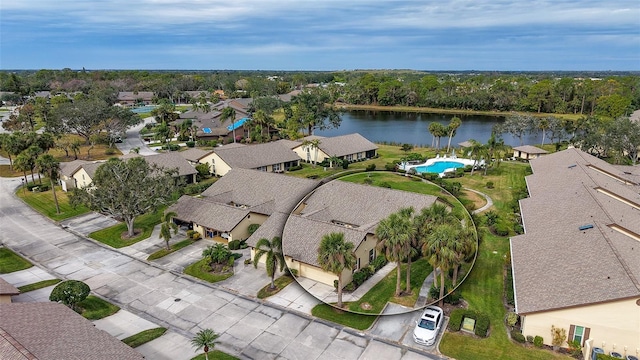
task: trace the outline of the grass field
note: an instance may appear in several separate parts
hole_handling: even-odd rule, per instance
[[[37,211],[55,221],[60,221],[72,217],[87,213],[90,211],[87,207],[81,205],[74,208],[69,204],[69,200],[68,193],[63,191],[60,186],[56,186],[56,194],[61,212],[57,214],[52,190],[41,192],[33,192],[20,188],[16,191],[16,195],[25,201],[30,206]],[[43,179],[43,184],[49,184],[48,179]]]
[[[27,269],[33,266],[30,262],[15,253],[8,248],[0,247],[0,274],[4,274],[22,270]]]
[[[158,211],[142,215],[137,217],[134,223],[135,229],[141,230],[141,233],[136,237],[129,239],[123,239],[122,236],[127,231],[127,227],[125,223],[120,223],[111,227],[94,232],[88,235],[89,237],[115,248],[119,248],[131,245],[147,238],[151,235],[153,228],[161,222],[161,219],[164,209],[159,209]]]
[[[112,304],[102,299],[92,295],[89,295],[86,299],[76,305],[82,309],[81,315],[86,318],[90,320],[96,320],[101,319],[114,314],[121,309],[117,306]]]

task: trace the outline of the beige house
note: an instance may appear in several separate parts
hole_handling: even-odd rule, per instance
[[[260,171],[237,168],[231,170],[202,193],[201,197],[182,196],[177,203],[171,206],[168,211],[176,212],[176,222],[188,225],[201,234],[205,238],[210,238],[223,243],[234,240],[246,240],[250,238],[249,227],[252,223],[260,226],[259,230],[251,237],[254,241],[248,240],[246,244],[253,245],[262,237],[270,238],[281,235],[284,220],[301,198],[311,191],[318,185],[317,181],[286,176]]]
[[[339,180],[334,180],[320,187],[300,202],[287,221],[283,233],[283,247],[288,267],[297,271],[300,276],[332,286],[337,275],[323,271],[317,260],[317,250],[323,236],[333,232],[342,232],[346,240],[354,244],[357,264],[353,271],[369,265],[377,256],[375,230],[380,221],[402,208],[412,207],[417,211],[430,206],[437,201],[437,197],[403,191],[351,183]],[[346,270],[343,273],[343,285],[352,281],[352,271]]]
[[[20,294],[20,292],[17,288],[0,277],[0,304],[11,303],[12,301],[11,296],[18,295]]]
[[[551,345],[551,325],[567,330],[567,341],[577,340],[584,346],[586,356],[590,355],[593,348],[600,348],[606,353],[613,351],[626,355],[638,356],[640,352],[640,218],[638,214],[640,210],[640,177],[628,171],[624,171],[575,148],[530,160],[533,174],[525,177],[530,197],[520,201],[525,234],[511,238],[511,255],[516,312],[521,316],[522,331],[525,336],[543,336],[545,344]]]
[[[142,355],[116,338],[95,327],[93,323],[62,304],[51,302],[17,303],[0,304],[0,356],[3,360],[52,359],[139,360],[145,359]]]
[[[144,91],[137,92],[137,91],[132,92],[128,91],[123,92],[118,92],[118,103],[124,106],[133,106],[142,104],[145,105],[150,105],[152,102],[155,95],[154,92]]]
[[[286,171],[291,167],[299,165],[301,159],[288,147],[288,143],[284,143],[280,141],[264,143],[253,145],[246,145],[237,143],[225,145],[214,149],[213,153],[201,159],[201,162],[210,162],[212,173],[217,176],[223,176],[231,170],[236,168],[260,170],[260,171],[281,173]]]
[[[333,156],[351,162],[364,160],[376,157],[378,146],[357,133],[333,137],[308,136],[300,140],[296,146],[292,148],[304,162],[321,162]],[[305,141],[314,141],[317,140],[318,144],[317,148],[313,145],[309,144],[305,144]]]
[[[513,155],[514,158],[528,160],[537,158],[548,153],[547,151],[534,146],[528,145],[520,146],[512,148],[514,152]]]
[[[183,179],[185,184],[195,183],[197,180],[196,176],[198,172],[192,164],[177,152],[167,152],[165,153],[161,153],[145,156],[145,160],[151,165],[155,165],[161,168],[170,169],[177,169],[178,171],[177,177]],[[124,160],[141,156],[141,155],[135,153],[131,153],[120,157]]]

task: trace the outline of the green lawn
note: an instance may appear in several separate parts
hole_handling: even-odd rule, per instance
[[[24,293],[36,290],[54,285],[60,282],[62,280],[58,279],[50,279],[34,283],[25,285],[17,288],[19,289],[21,293]]]
[[[195,263],[190,265],[184,269],[184,273],[206,281],[213,283],[221,281],[226,279],[232,276],[232,273],[228,274],[217,274],[209,272],[210,268],[209,263],[209,259],[204,258],[199,261]]]
[[[137,347],[148,342],[153,340],[163,335],[167,330],[166,328],[160,327],[158,328],[148,329],[121,340],[126,344],[133,348]]]
[[[90,320],[96,320],[101,319],[114,314],[121,309],[119,307],[97,297],[90,294],[86,299],[76,305],[82,309],[81,315],[86,318]]]
[[[164,207],[155,212],[142,215],[137,217],[134,223],[135,229],[141,230],[140,235],[130,239],[123,239],[122,235],[127,233],[127,227],[125,223],[120,223],[111,227],[100,230],[89,234],[89,237],[115,248],[119,248],[131,245],[147,238],[151,235],[153,228],[157,225],[161,223],[161,219],[164,209]]]
[[[2,247],[0,250],[0,274],[9,273],[26,269],[34,266],[28,261],[7,248]]]
[[[230,355],[218,350],[210,350],[208,355],[208,359],[211,360],[240,360],[237,357]],[[203,353],[199,355],[195,356],[190,360],[205,360],[205,354]]]
[[[153,253],[146,259],[150,261],[158,259],[170,254],[183,248],[194,243],[196,241],[192,239],[186,239],[181,241],[174,244],[170,244],[170,249],[172,250],[166,250],[168,249],[164,248]]]
[[[365,315],[337,309],[332,306],[325,304],[317,304],[312,310],[312,315],[326,320],[359,330],[365,330],[370,328],[376,319],[377,315]]]
[[[277,278],[276,278],[274,282],[276,287],[275,289],[271,289],[271,283],[265,285],[257,294],[258,299],[264,299],[277,293],[283,289],[288,285],[294,281],[293,277],[289,275],[283,275]]]
[[[90,211],[86,206],[80,206],[73,208],[69,203],[68,193],[62,191],[61,186],[56,186],[56,194],[60,210],[59,215],[56,211],[55,203],[53,197],[53,193],[51,190],[42,192],[33,192],[20,188],[16,191],[16,195],[22,199],[31,207],[37,211],[55,221],[60,221],[72,217],[87,213]],[[49,180],[43,179],[43,184],[49,185]]]
[[[385,306],[389,301],[410,307],[414,307],[424,280],[432,271],[432,267],[424,257],[412,263],[411,274],[411,284],[412,296],[394,297],[397,277],[397,271],[394,269],[383,279],[375,285],[357,302],[353,302],[348,304],[349,311],[364,313],[378,314],[382,312]],[[401,269],[401,288],[404,292],[406,285],[406,264],[402,264]],[[365,302],[372,306],[371,310],[364,310],[360,305]]]

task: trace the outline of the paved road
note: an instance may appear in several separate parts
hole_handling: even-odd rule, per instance
[[[203,283],[153,265],[70,233],[24,205],[12,192],[21,182],[15,179],[0,179],[0,242],[47,269],[60,278],[81,280],[87,283],[95,293],[106,298],[133,313],[157,324],[168,327],[173,333],[190,338],[200,329],[211,328],[221,335],[219,349],[246,359],[437,359],[438,357],[416,351],[398,342],[372,333],[362,333],[317,319],[297,311],[235,293],[220,286]],[[177,354],[158,354],[157,358],[175,359]],[[184,354],[185,359],[191,358],[191,354]]]
[[[116,144],[117,148],[124,154],[128,154],[132,149],[137,148],[139,149],[139,154],[145,156],[152,155],[157,153],[148,147],[140,137],[139,132],[147,123],[154,123],[155,119],[152,117],[148,117],[143,120],[139,125],[129,128],[126,133],[126,138],[124,138],[122,143]]]

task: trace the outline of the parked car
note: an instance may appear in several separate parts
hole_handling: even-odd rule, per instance
[[[430,346],[434,344],[444,320],[444,314],[442,308],[435,306],[429,306],[425,308],[419,321],[416,321],[416,326],[413,333],[413,338],[416,343],[428,346]]]

